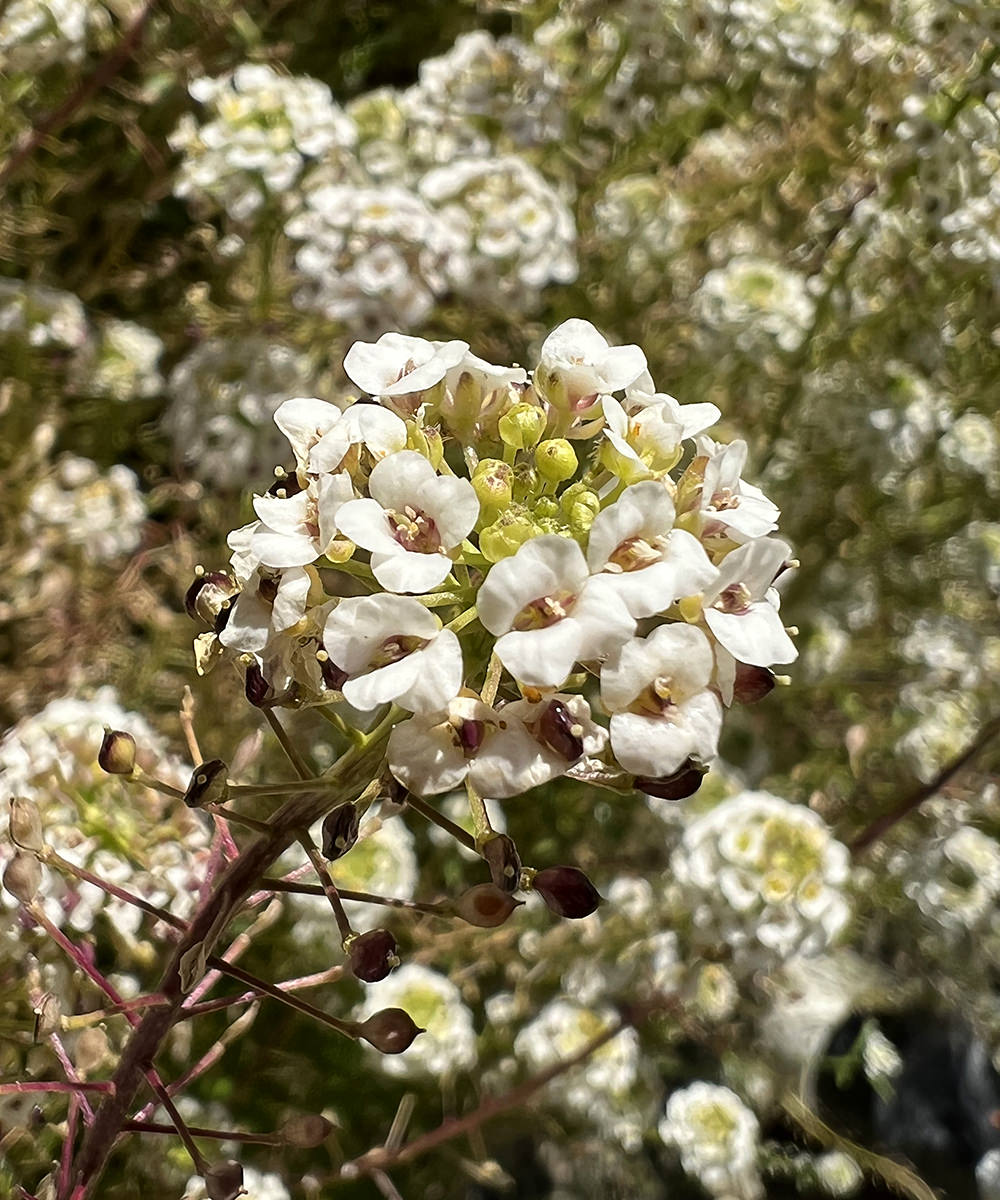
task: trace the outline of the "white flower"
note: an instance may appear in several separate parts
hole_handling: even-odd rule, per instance
[[[308,487],[291,496],[283,497],[269,495],[255,496],[253,502],[260,523],[250,539],[250,552],[262,565],[279,568],[305,566],[326,554],[338,534],[338,515],[354,497],[354,488],[350,477],[346,472],[335,475],[323,475],[311,480]]]
[[[439,383],[451,369],[461,362],[469,350],[468,343],[458,341],[432,342],[398,333],[385,333],[375,343],[355,342],[344,358],[344,370],[352,381],[365,392],[374,397],[395,397],[425,391]]]
[[[371,567],[378,582],[389,591],[422,593],[431,590],[446,578],[452,567],[451,555],[472,529],[479,515],[479,503],[471,483],[467,479],[438,475],[428,460],[417,452],[404,450],[386,457],[373,468],[368,483],[369,497],[351,501],[336,512],[340,530],[357,544],[371,551]]]
[[[450,702],[443,712],[419,715],[394,727],[389,739],[388,760],[393,774],[409,789],[420,795],[440,794],[458,787],[466,777],[481,796],[500,799],[517,795],[561,775],[581,757],[599,754],[607,739],[607,733],[592,721],[588,703],[582,696],[555,694],[536,701],[522,700],[492,708],[473,695],[460,695]]]
[[[712,668],[712,653],[708,641],[700,631],[684,623],[658,626],[648,637],[631,639],[601,670],[601,699],[610,716],[611,747],[623,769],[640,776],[661,777],[675,773],[689,757],[706,764],[715,756],[722,717],[722,708],[716,696],[707,690]]]
[[[764,1195],[757,1167],[760,1133],[757,1118],[729,1088],[698,1081],[686,1088],[673,1092],[667,1104],[666,1113],[659,1126],[659,1135],[664,1142],[677,1148],[684,1171],[699,1181],[710,1194],[728,1200],[757,1200]]]
[[[477,605],[480,621],[488,631],[499,637],[494,649],[506,668],[521,682],[538,687],[558,687],[570,673],[575,662],[602,658],[623,642],[633,632],[635,623],[605,577],[591,576],[582,552],[574,541],[555,534],[536,537],[523,544],[514,555],[495,564],[478,592]]]
[[[684,530],[672,530],[675,513],[674,503],[664,485],[655,481],[639,482],[626,489],[617,502],[597,514],[589,531],[587,559],[591,572],[609,572],[612,585],[634,618],[643,618],[665,611],[675,600],[704,591],[719,577],[698,540]]]
[[[690,823],[670,864],[694,917],[697,943],[709,945],[727,943],[737,960],[750,966],[785,959],[794,953],[815,954],[826,948],[846,924],[850,913],[842,891],[849,875],[850,857],[846,847],[834,839],[817,813],[764,792],[747,792],[724,802]]]
[[[703,537],[711,537],[722,532],[738,543],[764,536],[776,529],[779,510],[758,488],[743,481],[741,475],[748,453],[747,443],[739,439],[728,444],[718,444],[706,437],[699,437],[696,442],[698,454],[706,457],[701,500],[701,515],[704,522]]]
[[[663,410],[663,420],[669,415],[670,419],[680,425],[683,439],[692,438],[714,425],[721,418],[721,411],[715,404],[708,402],[682,404],[674,397],[666,393],[655,392],[651,376],[646,372],[635,381],[626,391],[625,407],[633,414],[648,408],[659,408]]]
[[[442,629],[440,621],[416,599],[386,594],[343,599],[328,617],[322,641],[331,661],[349,676],[342,689],[345,700],[364,712],[393,701],[414,712],[439,710],[458,693],[462,683],[462,652],[457,638],[451,630]]]
[[[588,321],[574,318],[564,322],[548,335],[541,348],[535,378],[546,391],[557,385],[565,390],[571,412],[592,407],[598,395],[624,389],[634,382],[646,369],[646,357],[637,345],[611,347],[606,338]]]
[[[475,1032],[470,1011],[463,1002],[456,986],[444,976],[422,965],[407,962],[384,980],[367,989],[364,1003],[356,1018],[361,1021],[383,1009],[397,1007],[405,1009],[417,1026],[425,1030],[404,1053],[397,1055],[380,1055],[378,1061],[383,1071],[396,1077],[417,1078],[424,1074],[439,1078],[469,1069],[475,1065],[477,1056]]]
[[[406,426],[399,416],[377,405],[357,403],[343,410],[334,405],[316,398],[298,397],[286,401],[275,413],[275,422],[288,439],[296,459],[298,470],[312,474],[337,471],[350,449],[357,444],[363,446],[376,461],[403,449],[406,444]]]
[[[612,470],[626,482],[641,480],[670,470],[680,458],[683,427],[674,410],[664,403],[641,408],[630,416],[623,405],[612,396],[603,396],[601,402],[605,423],[604,435],[613,453],[604,448]]]
[[[707,625],[721,646],[738,661],[758,666],[792,662],[797,656],[797,650],[784,628],[778,610],[778,595],[771,585],[783,564],[790,556],[790,548],[778,539],[761,538],[734,549],[721,562],[717,579],[704,596],[704,617]]]
[[[244,582],[239,595],[231,606],[226,624],[219,635],[219,642],[228,649],[261,657],[268,653],[274,638],[297,625],[305,614],[307,597],[312,581],[309,574],[299,565],[283,571],[257,571]]]

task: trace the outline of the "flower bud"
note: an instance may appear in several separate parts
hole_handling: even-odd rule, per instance
[[[540,475],[549,482],[559,483],[573,477],[579,465],[576,453],[568,440],[560,438],[543,441],[536,448],[534,457],[535,465]]]
[[[490,869],[493,885],[505,892],[513,892],[518,888],[521,871],[521,861],[515,843],[508,835],[499,833],[491,836],[481,847],[481,852]]]
[[[531,882],[531,887],[540,894],[547,906],[558,915],[570,919],[578,919],[588,916],[596,910],[602,899],[589,878],[578,868],[567,866],[556,866],[537,871]]]
[[[482,459],[471,477],[471,482],[482,509],[487,512],[494,512],[504,509],[511,503],[513,471],[509,465],[497,459]]]
[[[186,805],[191,808],[197,808],[208,804],[223,803],[228,799],[229,787],[227,779],[228,766],[223,760],[217,759],[206,762],[195,768],[186,792],[183,798]]]
[[[42,881],[42,872],[40,864],[34,854],[17,850],[7,865],[3,875],[3,886],[23,904],[29,904],[34,898]]]
[[[380,1052],[386,1054],[396,1054],[404,1052],[412,1043],[415,1038],[426,1030],[417,1026],[406,1012],[399,1008],[388,1008],[375,1013],[358,1026],[358,1035]]]
[[[516,553],[520,546],[538,534],[539,530],[520,508],[515,507],[503,513],[497,521],[481,531],[479,539],[480,550],[490,562],[495,563]]]
[[[433,426],[420,427],[414,422],[407,422],[407,448],[415,450],[425,456],[437,471],[440,467],[443,456],[443,444],[440,431]]]
[[[634,784],[636,790],[661,799],[670,800],[681,800],[697,792],[708,769],[689,757],[677,771],[668,776],[654,778],[641,776],[635,777]]]
[[[772,691],[775,685],[775,674],[767,668],[737,662],[736,667],[733,696],[737,702],[745,704],[754,703],[762,699]]]
[[[569,486],[560,497],[560,504],[572,534],[576,537],[581,537],[589,531],[595,517],[601,508],[600,500],[596,493],[590,490],[580,481]]]
[[[106,728],[98,756],[98,764],[106,773],[128,775],[132,773],[136,764],[136,745],[134,737],[127,732],[110,730]]]
[[[327,861],[335,861],[348,852],[357,842],[359,831],[359,815],[357,807],[352,801],[336,806],[325,818],[322,825],[322,852]]]
[[[109,1059],[111,1051],[108,1038],[103,1029],[95,1026],[82,1030],[76,1040],[73,1057],[75,1066],[80,1073],[88,1074],[97,1069]]]
[[[382,929],[374,929],[348,939],[345,945],[352,971],[356,978],[367,983],[373,983],[384,979],[399,962],[396,939],[389,931]]]
[[[39,811],[34,802],[22,797],[11,797],[10,802],[10,815],[9,832],[12,843],[19,849],[36,853],[44,850],[45,844]]]
[[[484,928],[493,928],[503,924],[522,902],[514,899],[504,890],[492,883],[482,883],[466,890],[453,903],[454,913],[471,925]]]
[[[242,1166],[234,1159],[211,1166],[204,1175],[206,1195],[209,1200],[236,1200],[240,1196],[246,1194],[243,1185],[244,1175]]]
[[[320,1145],[334,1127],[332,1122],[319,1114],[300,1114],[291,1118],[282,1125],[280,1132],[285,1144],[298,1148],[309,1149]]]
[[[220,615],[224,610],[228,613],[231,600],[239,592],[239,588],[226,572],[209,572],[198,575],[188,589],[184,599],[185,610],[192,620],[201,620],[206,626],[214,628]]]
[[[542,437],[547,420],[545,412],[539,407],[526,403],[518,403],[507,411],[498,421],[498,428],[501,439],[507,445],[515,449],[525,449],[536,445]]]

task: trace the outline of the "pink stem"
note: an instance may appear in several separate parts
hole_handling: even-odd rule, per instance
[[[49,1035],[49,1040],[63,1069],[71,1083],[78,1084],[82,1083],[77,1074],[75,1067],[67,1054],[60,1038],[56,1032]],[[80,1096],[85,1123],[89,1124],[93,1120],[94,1112],[85,1096]]]
[[[80,1091],[98,1092],[113,1095],[115,1091],[114,1083],[108,1081],[82,1082],[54,1081],[30,1081],[5,1083],[0,1084],[0,1095],[9,1095],[26,1093],[47,1092],[66,1093],[76,1097]]]

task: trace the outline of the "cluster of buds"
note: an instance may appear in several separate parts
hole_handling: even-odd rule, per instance
[[[231,568],[198,576],[188,593],[188,611],[212,627],[195,640],[200,672],[227,658],[242,672],[248,701],[264,710],[325,706],[342,729],[357,723],[386,730],[384,774],[418,813],[457,829],[424,799],[465,787],[474,821],[464,843],[484,857],[492,877],[451,904],[451,913],[485,928],[505,921],[517,905],[511,893],[532,890],[559,916],[578,919],[594,911],[601,897],[576,867],[525,868],[511,839],[492,829],[484,801],[507,799],[564,776],[622,793],[636,790],[677,800],[695,791],[714,756],[726,706],[760,699],[775,684],[772,667],[797,655],[780,617],[775,580],[792,563],[788,546],[774,536],[779,510],[743,477],[745,443],[718,444],[704,434],[720,415],[714,404],[683,404],[656,389],[639,346],[612,347],[588,321],[570,319],[546,337],[534,372],[487,363],[461,341],[435,342],[393,333],[351,347],[343,366],[362,394],[343,407],[315,398],[289,398],[274,415],[295,459],[270,489],[254,496],[255,521],[230,533]],[[370,982],[384,977],[396,962],[396,941],[383,929],[343,939],[355,975]],[[349,802],[333,808],[323,826],[322,849],[327,862],[349,853],[359,837],[361,811]],[[213,780],[225,764],[203,764],[185,798],[198,804]]]

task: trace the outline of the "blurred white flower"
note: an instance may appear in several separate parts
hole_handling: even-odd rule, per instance
[[[672,1093],[668,1101],[665,1115],[657,1129],[665,1145],[676,1147],[684,1172],[696,1179],[714,1197],[724,1200],[759,1200],[764,1194],[757,1164],[760,1134],[757,1118],[730,1088],[698,1082]]]

